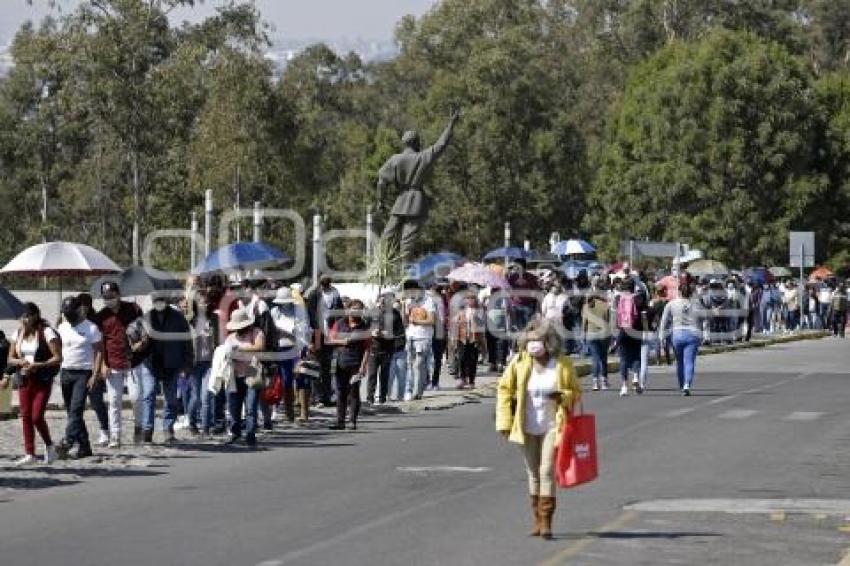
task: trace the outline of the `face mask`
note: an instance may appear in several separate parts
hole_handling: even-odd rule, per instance
[[[153,307],[157,312],[161,312],[165,311],[167,307],[167,303],[164,301],[154,301],[153,306]]]
[[[105,305],[109,308],[114,309],[119,307],[120,301],[119,299],[108,299],[104,301]]]
[[[526,348],[529,354],[534,357],[539,357],[545,353],[545,344],[541,341],[529,341]]]

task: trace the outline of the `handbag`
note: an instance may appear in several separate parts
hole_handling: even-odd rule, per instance
[[[595,416],[591,414],[584,414],[582,405],[580,405],[580,415],[569,415],[556,456],[556,481],[561,488],[572,488],[595,480],[598,475],[598,459],[596,437]]]
[[[264,367],[255,356],[251,362],[248,372],[245,377],[245,381],[247,386],[254,389],[263,389],[265,385],[264,372]]]
[[[283,397],[283,381],[278,371],[275,371],[272,375],[269,382],[265,384],[260,394],[261,399],[267,406],[276,405],[282,401]]]

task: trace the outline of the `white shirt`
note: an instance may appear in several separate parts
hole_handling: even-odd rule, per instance
[[[562,320],[563,316],[563,311],[567,301],[567,295],[563,291],[557,294],[550,292],[544,298],[542,302],[541,309],[543,317],[550,320]]]
[[[57,329],[62,342],[62,353],[63,359],[60,369],[93,370],[94,354],[94,346],[102,341],[102,336],[97,326],[88,320],[84,320],[75,326],[64,320]]]
[[[20,341],[20,354],[22,358],[31,363],[35,363],[35,355],[39,346],[39,333],[37,332],[30,337],[32,338]],[[44,335],[45,339],[48,343],[57,337],[56,331],[49,327],[44,328]],[[20,330],[16,330],[10,342],[13,344],[17,343]]]
[[[556,402],[550,398],[551,394],[557,391],[557,361],[551,358],[545,367],[533,361],[531,374],[527,386],[527,395],[525,411],[524,433],[534,435],[543,435],[556,426]]]
[[[822,304],[830,304],[832,297],[832,293],[828,287],[820,290],[819,293],[819,302]]]
[[[293,342],[289,336],[281,336],[278,342],[279,348],[290,348],[296,346],[301,349],[309,344],[309,323],[305,312],[300,306],[294,305],[295,307],[292,315],[284,314],[283,310],[278,306],[273,307],[271,311],[272,318],[276,327],[284,333],[295,336],[297,344]]]
[[[406,330],[406,338],[413,340],[419,340],[424,339],[431,340],[434,335],[434,325],[424,325],[409,323]],[[419,307],[425,310],[436,320],[437,311],[433,300],[428,295],[424,295],[421,299],[410,301],[406,306],[406,311],[408,318],[413,308]]]

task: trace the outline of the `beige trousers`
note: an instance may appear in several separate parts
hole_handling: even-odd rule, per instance
[[[554,466],[556,453],[557,428],[553,427],[546,435],[534,435],[526,434],[523,446],[530,493],[532,495],[547,497],[555,496]]]

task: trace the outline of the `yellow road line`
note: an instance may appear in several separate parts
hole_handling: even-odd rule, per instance
[[[612,532],[623,527],[628,523],[635,519],[639,514],[635,511],[625,511],[620,516],[591,533],[570,545],[549,559],[541,563],[540,566],[554,566],[562,564],[566,561],[577,556],[581,552],[588,546],[598,539],[598,535]],[[840,566],[847,566],[843,564]]]

